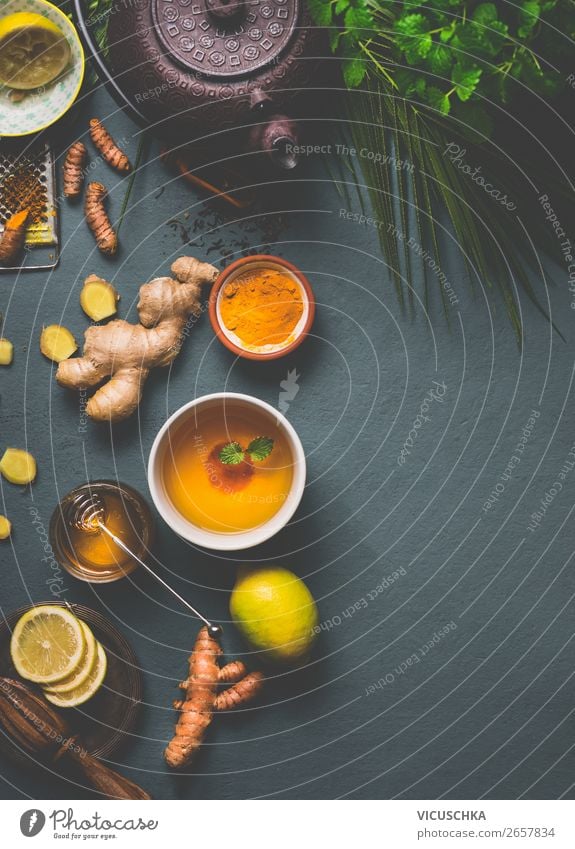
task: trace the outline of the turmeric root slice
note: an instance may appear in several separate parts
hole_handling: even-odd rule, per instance
[[[90,121],[90,134],[93,144],[100,153],[103,159],[112,167],[121,172],[127,172],[131,170],[131,164],[127,156],[116,143],[110,134],[98,118],[92,118]]]
[[[95,275],[90,275],[85,281],[80,296],[80,303],[84,311],[89,318],[96,322],[106,319],[116,314],[117,310],[116,306],[120,297],[113,285],[101,278]]]
[[[0,262],[5,264],[16,259],[24,246],[30,209],[25,209],[12,215],[6,222],[4,231],[0,239]]]
[[[11,531],[11,521],[6,517],[0,514],[0,540],[4,540],[10,537]]]
[[[37,468],[35,458],[29,453],[21,449],[7,448],[0,461],[0,472],[9,482],[20,485],[25,485],[34,481],[37,473]]]
[[[4,338],[0,338],[0,366],[6,366],[11,364],[13,359],[13,344],[8,339]]]
[[[118,245],[117,237],[104,207],[104,202],[107,196],[107,189],[99,182],[90,182],[86,190],[84,211],[87,223],[95,238],[98,247],[104,254],[111,255],[116,253]]]
[[[64,196],[70,199],[79,197],[82,191],[84,179],[84,172],[87,156],[87,150],[85,146],[82,142],[75,142],[68,150],[64,164],[63,171]]]
[[[69,358],[74,354],[78,347],[75,339],[71,332],[66,328],[60,325],[51,325],[43,328],[40,340],[40,349],[42,354],[52,361],[59,363]]]

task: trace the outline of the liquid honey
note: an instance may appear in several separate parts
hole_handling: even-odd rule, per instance
[[[137,563],[118,546],[103,531],[96,529],[87,531],[70,521],[70,514],[66,504],[85,488],[96,494],[104,505],[106,527],[129,547],[138,557],[143,558],[151,542],[152,530],[152,521],[149,509],[137,492],[124,485],[117,485],[110,482],[94,482],[70,493],[55,512],[51,524],[51,539],[55,554],[61,565],[77,577],[87,581],[102,582],[115,580],[132,572]]]

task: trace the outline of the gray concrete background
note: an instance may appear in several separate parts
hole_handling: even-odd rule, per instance
[[[381,798],[574,797],[573,500],[575,469],[549,494],[573,446],[572,399],[574,322],[564,266],[543,257],[549,281],[549,307],[566,341],[562,341],[522,295],[525,343],[521,354],[500,304],[479,286],[472,298],[461,258],[451,243],[445,270],[459,302],[450,307],[449,330],[435,301],[429,319],[419,309],[413,318],[399,309],[373,228],[345,219],[339,212],[350,205],[339,195],[317,157],[304,164],[294,190],[286,190],[281,216],[225,220],[206,207],[202,197],[166,176],[154,145],[136,184],[121,234],[121,253],[111,262],[97,252],[78,207],[62,207],[63,257],[55,273],[0,276],[0,309],[5,315],[3,333],[15,343],[15,364],[0,373],[2,445],[28,446],[38,458],[39,477],[31,492],[1,482],[2,510],[13,520],[13,540],[0,546],[2,612],[50,598],[48,569],[28,511],[34,504],[46,525],[59,498],[87,478],[119,478],[147,494],[145,464],[154,435],[169,413],[194,396],[223,389],[252,393],[276,406],[288,369],[297,369],[300,389],[287,412],[308,453],[309,479],[302,505],[290,527],[260,549],[227,558],[189,547],[158,520],[156,553],[178,589],[216,620],[227,624],[229,595],[237,563],[262,560],[282,563],[305,578],[318,602],[324,629],[307,670],[277,676],[258,705],[238,716],[216,719],[192,776],[174,776],[163,766],[162,751],[175,723],[171,704],[198,626],[147,578],[99,588],[65,577],[62,596],[102,610],[135,647],[145,677],[145,698],[136,734],[112,760],[158,798]],[[289,359],[266,365],[237,361],[215,340],[206,316],[197,324],[171,371],[156,371],[148,381],[139,415],[113,429],[91,423],[83,433],[79,397],[56,386],[51,365],[39,354],[38,339],[42,324],[62,321],[80,338],[88,323],[77,301],[83,278],[92,271],[113,280],[121,294],[120,316],[134,316],[139,286],[183,253],[184,229],[191,234],[190,252],[211,261],[220,259],[218,243],[231,261],[244,244],[286,256],[309,276],[319,304],[312,338]],[[39,769],[27,770],[1,762],[3,797],[80,798],[85,793]],[[138,143],[135,128],[100,91],[68,134],[70,141],[93,113],[105,118],[133,157]],[[434,381],[441,383],[403,466],[397,460]],[[100,162],[92,173],[111,187],[111,214],[117,217],[125,186]],[[519,461],[506,479],[505,470],[533,410],[539,414]],[[238,657],[244,649],[231,624],[225,630],[225,652]],[[528,527],[543,498],[549,503],[534,531]],[[482,507],[495,487],[498,496],[488,512]],[[415,270],[413,284],[421,292],[421,270]],[[533,277],[544,299],[543,280]]]

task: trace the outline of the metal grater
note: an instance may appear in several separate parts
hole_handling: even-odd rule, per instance
[[[55,170],[55,160],[49,144],[31,146],[24,151],[3,141],[0,145],[0,232],[3,231],[6,220],[19,209],[9,207],[3,188],[6,179],[21,169],[34,175],[44,188],[42,199],[44,207],[37,221],[28,226],[25,243],[26,249],[20,264],[14,266],[0,266],[0,271],[11,271],[23,269],[52,269],[58,264],[59,254],[59,244]],[[36,248],[53,249],[36,252]]]

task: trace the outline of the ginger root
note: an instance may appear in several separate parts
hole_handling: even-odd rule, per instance
[[[80,303],[82,308],[88,317],[97,322],[110,317],[116,314],[117,310],[116,306],[119,296],[113,285],[96,275],[90,275],[85,281],[80,296]]]
[[[12,215],[6,222],[4,231],[0,237],[0,262],[5,264],[14,260],[22,250],[25,242],[26,232],[30,210],[24,209]]]
[[[59,363],[69,358],[77,350],[78,346],[74,337],[68,329],[60,325],[51,325],[43,328],[40,339],[40,349],[42,354],[52,361]]]
[[[66,156],[63,169],[63,174],[64,196],[70,199],[79,197],[82,191],[84,179],[84,170],[87,157],[87,150],[84,144],[78,141],[71,145]]]
[[[192,653],[189,660],[189,678],[179,686],[186,691],[186,699],[175,704],[181,711],[176,727],[174,736],[165,750],[164,757],[170,767],[177,769],[187,766],[201,746],[205,732],[211,723],[214,711],[228,710],[254,699],[261,690],[264,678],[262,673],[254,672],[247,675],[243,663],[235,661],[220,669],[218,663],[223,651],[217,641],[204,626],[199,633]],[[231,682],[236,681],[227,691],[217,694],[218,684]]]
[[[0,540],[4,540],[10,537],[11,531],[11,523],[7,517],[0,515]]]
[[[107,191],[103,184],[96,182],[89,182],[86,192],[84,208],[85,218],[101,252],[107,255],[112,255],[116,253],[118,245],[118,239],[104,207],[104,201],[107,196]]]
[[[84,391],[110,378],[88,401],[85,412],[94,420],[115,422],[129,417],[136,409],[141,399],[144,384],[151,368],[169,365],[179,353],[185,334],[186,324],[190,315],[199,315],[201,311],[201,286],[213,283],[218,273],[215,267],[191,257],[183,257],[173,262],[172,271],[178,280],[165,277],[157,278],[141,287],[138,311],[141,323],[136,325],[117,319],[104,326],[92,326],[86,330],[82,357],[60,363],[55,377],[61,386]]]
[[[7,448],[0,461],[0,472],[2,476],[12,483],[21,485],[25,485],[34,481],[37,473],[37,468],[35,459],[29,452],[19,449],[11,448]]]
[[[13,344],[9,340],[4,338],[0,338],[0,365],[4,366],[11,365],[13,358]]]
[[[131,165],[127,156],[119,147],[115,142],[110,134],[98,118],[92,118],[89,123],[90,136],[94,145],[99,152],[106,163],[120,172],[127,172],[131,170]]]

